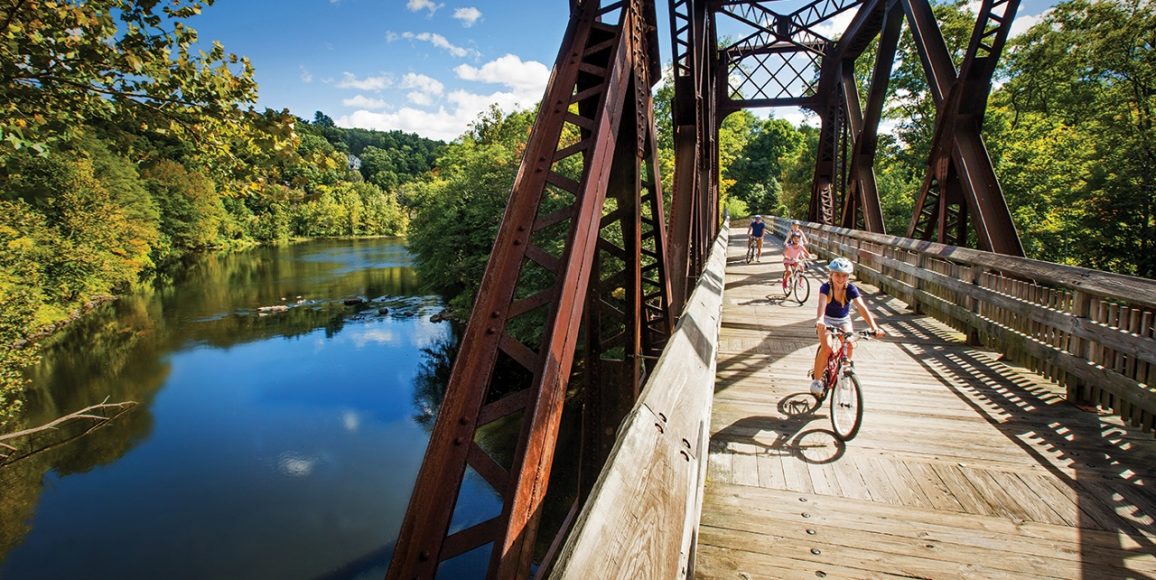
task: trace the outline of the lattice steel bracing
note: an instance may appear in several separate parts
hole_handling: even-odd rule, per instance
[[[782,9],[791,3],[726,0],[710,4],[711,17],[738,39],[718,48],[720,90],[716,97],[721,116],[742,108],[773,106],[800,106],[816,112],[821,124],[808,216],[814,222],[884,232],[878,189],[872,168],[878,141],[877,132],[904,13],[927,72],[938,109],[935,144],[927,170],[936,173],[919,193],[909,235],[967,246],[971,232],[980,248],[1022,256],[1019,240],[979,133],[992,74],[1019,0],[988,0],[982,4],[976,27],[958,78],[927,0],[818,0],[792,10]],[[861,106],[853,70],[855,61],[876,37],[880,39],[865,110]],[[824,29],[835,16],[854,10],[853,20],[841,34]],[[928,188],[929,183],[942,183],[951,196],[940,198],[939,188]]]
[[[593,447],[590,441],[613,441],[605,427],[619,423],[647,371],[648,355],[660,351],[672,325],[661,190],[649,92],[657,68],[648,59],[653,53],[653,12],[640,0],[602,6],[597,0],[573,3],[571,20],[515,182],[398,539],[388,578],[434,578],[441,563],[476,549],[489,553],[489,577],[526,578],[536,562],[544,572],[574,516],[591,469],[596,473],[605,457],[604,443]],[[578,495],[553,541],[539,541],[539,527],[546,502],[562,412],[568,397],[577,397],[585,411]],[[466,473],[479,475],[501,500],[501,512],[482,522],[455,521],[455,510]],[[492,434],[499,428],[517,433],[512,448],[495,450]]]

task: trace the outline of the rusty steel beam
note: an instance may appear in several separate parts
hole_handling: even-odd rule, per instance
[[[608,201],[614,201],[614,210],[602,218],[587,298],[585,323],[586,329],[585,373],[589,377],[584,386],[582,446],[579,465],[579,499],[584,500],[592,489],[600,471],[614,444],[616,429],[632,407],[640,389],[643,375],[642,354],[641,254],[627,250],[641,246],[641,215],[638,192],[640,160],[626,141],[628,136],[633,141],[633,127],[628,123],[622,123],[608,184]],[[623,110],[624,117],[632,110]],[[616,233],[622,240],[614,240]]]
[[[996,63],[1009,34],[1020,0],[984,0],[957,77],[928,0],[902,0],[921,60],[928,75],[937,109],[936,123],[926,176],[918,196],[907,236],[924,239],[935,238],[944,244],[968,245],[966,224],[971,223],[980,249],[1023,257],[1024,251],[980,131]]]
[[[868,98],[867,109],[859,122],[854,121],[859,118],[858,94],[854,82],[853,71],[844,66],[844,93],[848,96],[847,107],[852,110],[854,145],[850,169],[851,181],[848,185],[848,201],[845,205],[843,223],[852,227],[857,223],[858,211],[862,212],[861,218],[866,230],[878,233],[885,233],[880,200],[873,168],[878,142],[878,126],[881,120],[885,97],[898,43],[903,14],[896,4],[886,9],[876,54]],[[856,42],[858,36],[853,36],[851,42]]]
[[[644,160],[644,170],[641,182],[642,192],[641,201],[643,210],[642,221],[643,228],[641,253],[643,257],[642,280],[644,291],[645,325],[643,331],[643,345],[648,361],[656,362],[674,330],[676,315],[673,305],[672,287],[668,269],[670,262],[661,175],[658,137],[653,112],[653,101],[648,90],[646,94],[647,121]],[[647,369],[652,368],[653,362],[647,362]]]
[[[592,279],[603,209],[620,143],[618,134],[635,75],[634,35],[623,30],[637,30],[639,1],[602,8],[599,2],[588,0],[576,5],[520,168],[506,210],[403,523],[389,571],[388,578],[433,578],[441,561],[489,545],[491,578],[525,578],[531,569],[540,518],[551,471],[560,418],[575,357],[580,325]],[[501,515],[451,534],[452,517],[467,466],[472,468],[501,495]],[[522,425],[510,468],[505,468],[474,440],[478,429],[499,419],[520,416]],[[497,384],[499,359],[519,369],[527,384]],[[542,236],[556,226],[567,226],[559,256],[551,252],[551,238]],[[516,329],[527,322],[540,323],[541,336],[521,337]],[[566,174],[566,159],[580,159],[581,175]],[[520,276],[534,269],[547,283]],[[618,25],[600,21],[617,13]],[[642,301],[642,293],[636,287],[632,300]],[[641,252],[641,244],[632,244],[631,252]],[[636,137],[631,136],[629,150],[635,150]]]
[[[838,179],[837,172],[838,139],[841,128],[841,116],[838,89],[820,91],[824,103],[816,110],[820,119],[820,132],[815,166],[812,183],[812,194],[808,214],[808,221],[829,225],[838,225],[836,220],[838,215],[837,198]],[[825,66],[831,66],[832,61],[828,60]]]
[[[706,0],[669,0],[674,70],[674,100],[672,106],[675,154],[675,170],[668,241],[669,256],[667,268],[671,282],[671,301],[673,313],[680,314],[696,281],[701,261],[698,257],[703,206],[701,198],[709,173],[704,171],[706,152],[703,145],[710,128],[706,123],[705,101],[710,96],[703,89],[708,69],[707,61],[708,45],[706,39],[710,30]]]

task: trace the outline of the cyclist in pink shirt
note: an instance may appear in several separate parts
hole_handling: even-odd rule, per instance
[[[782,281],[782,285],[784,292],[786,291],[788,276],[792,269],[801,269],[800,258],[807,259],[815,258],[807,250],[801,238],[801,232],[791,231],[788,239],[784,247],[783,254],[784,271]]]

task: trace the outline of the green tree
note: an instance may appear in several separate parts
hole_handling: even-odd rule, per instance
[[[420,197],[420,205],[414,217],[408,241],[423,280],[436,290],[452,297],[450,303],[454,310],[467,313],[472,306],[475,292],[484,272],[536,111],[517,112],[507,115],[495,108],[482,115],[458,141],[449,145],[438,162],[438,169],[415,194]]]
[[[1098,1],[1076,0],[1057,4],[1044,20],[1009,44],[1006,66],[1008,82],[992,99],[1006,114],[988,125],[1005,126],[1007,139],[999,167],[1009,178],[1008,196],[1022,206],[1036,199],[1046,199],[1046,212],[1017,219],[1017,225],[1039,239],[1032,242],[1059,261],[1067,253],[1081,265],[1153,278],[1156,274],[1156,130],[1153,125],[1156,102],[1156,5],[1149,1]],[[1028,155],[1039,159],[1029,168],[1024,161]]]
[[[803,135],[788,122],[784,120],[771,118],[755,123],[742,151],[726,170],[727,177],[733,179],[735,183],[731,190],[732,196],[745,202],[749,209],[756,212],[779,213],[783,188],[780,182],[785,160],[795,154],[803,141]]]
[[[900,151],[899,161],[911,167],[926,167],[936,116],[935,104],[931,94],[927,75],[910,31],[905,29],[901,35],[896,56],[896,61],[887,90],[887,103],[884,109],[884,117],[896,121],[895,134],[904,146]],[[934,13],[953,61],[957,66],[961,62],[975,24],[976,16],[966,6],[966,1],[956,0],[933,6]],[[869,67],[874,65],[873,55],[858,59],[858,64]]]
[[[189,142],[196,149],[209,154],[227,152],[226,136],[257,95],[249,61],[227,53],[215,42],[208,51],[193,52],[198,33],[185,23],[214,0],[175,0],[163,3],[152,0],[90,0],[83,2],[61,2],[42,0],[6,2],[0,27],[0,153],[31,147],[42,152],[49,143],[77,135],[90,125],[106,120],[162,137],[169,136]]]
[[[787,217],[802,219],[807,217],[810,200],[820,132],[818,128],[810,125],[802,125],[797,129],[801,135],[801,145],[783,159],[782,179],[782,201],[787,207]]]
[[[69,304],[130,287],[135,283],[139,272],[152,266],[150,255],[159,238],[157,209],[135,170],[126,159],[112,154],[98,141],[87,139],[58,150],[46,157],[19,155],[10,161],[9,167],[17,170],[0,182],[4,186],[0,197],[23,200],[44,216],[47,226],[54,230],[60,259],[47,266],[45,285],[49,303],[67,312],[77,304]]]
[[[207,249],[219,243],[222,225],[227,216],[223,205],[212,180],[201,171],[188,171],[182,164],[169,160],[163,160],[142,172],[148,187],[160,208],[162,229],[172,247],[180,251]]]

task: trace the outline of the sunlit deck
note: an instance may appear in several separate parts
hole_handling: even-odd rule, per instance
[[[866,413],[860,435],[844,447],[831,434],[827,406],[818,409],[805,389],[816,341],[813,324],[819,280],[813,276],[811,299],[805,306],[781,302],[778,279],[783,269],[773,241],[759,264],[744,264],[745,238],[735,230],[729,248],[706,489],[694,569],[699,578],[919,577],[1156,578],[1156,441],[1134,429],[1125,429],[1117,416],[1078,411],[1065,401],[1063,389],[1022,368],[1006,363],[998,353],[965,344],[963,335],[933,319],[912,313],[905,304],[862,283],[868,302],[891,336],[861,345],[856,355],[858,372],[864,384]]]

